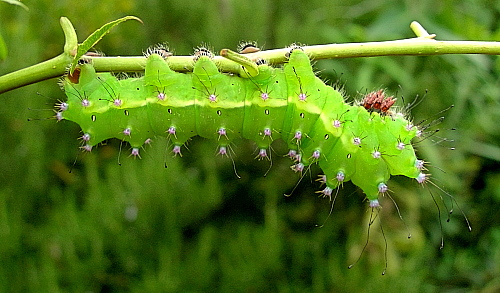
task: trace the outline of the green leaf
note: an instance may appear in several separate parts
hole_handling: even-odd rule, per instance
[[[136,20],[142,23],[142,20],[134,16],[127,16],[108,23],[104,25],[89,36],[83,43],[79,44],[71,66],[71,72],[73,72],[81,56],[83,56],[90,49],[102,39],[104,35],[108,33],[113,27],[125,21],[130,20]]]
[[[2,61],[6,58],[7,54],[7,47],[2,36],[0,34],[0,61]]]
[[[0,0],[1,1],[5,2],[10,4],[17,5],[24,8],[25,10],[29,10],[29,8],[24,4],[18,0]]]

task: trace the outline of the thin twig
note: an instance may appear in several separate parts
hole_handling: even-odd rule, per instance
[[[302,48],[313,60],[327,59],[387,56],[419,56],[461,54],[477,54],[500,55],[500,42],[464,41],[438,41],[434,39],[435,35],[428,33],[418,22],[413,22],[410,26],[417,37],[408,39],[389,41],[358,43],[332,44],[307,46]],[[13,89],[48,79],[64,75],[74,53],[68,50],[74,47],[75,36],[65,23],[61,20],[66,37],[65,52],[57,57],[30,67],[13,72],[0,77],[0,93],[6,92]],[[85,57],[92,60],[93,65],[98,72],[126,72],[143,71],[145,66],[146,58],[142,56],[134,56],[130,57]],[[287,61],[285,55],[290,49],[282,48],[245,54],[246,57],[252,60],[263,59],[272,65],[281,64]],[[170,56],[167,61],[169,65],[173,70],[181,72],[191,71],[194,63],[192,56]],[[217,55],[214,59],[221,71],[235,73],[245,76],[241,64]]]

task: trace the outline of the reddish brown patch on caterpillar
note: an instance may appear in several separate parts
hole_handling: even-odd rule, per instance
[[[381,88],[381,90],[368,93],[363,99],[361,103],[365,109],[370,110],[378,110],[383,113],[387,113],[392,105],[394,105],[395,101],[396,101],[394,97],[393,96],[387,97],[386,98],[385,93]]]
[[[71,74],[72,73],[68,73],[67,77],[70,81],[70,82],[74,84],[78,84],[79,82],[80,72],[81,72],[80,68],[75,68],[74,72]]]

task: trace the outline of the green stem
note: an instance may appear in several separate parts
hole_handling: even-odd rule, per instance
[[[379,42],[335,44],[307,46],[303,47],[306,53],[314,60],[325,59],[366,57],[389,56],[421,56],[455,54],[477,54],[500,55],[500,42],[462,41],[438,41],[431,39],[422,37],[409,39]],[[145,57],[93,57],[92,62],[97,71],[142,71],[144,67],[145,61]],[[266,60],[271,64],[281,64],[287,61],[285,54],[290,50],[286,48],[282,49],[276,49],[245,54],[245,57],[254,60],[258,58]],[[174,71],[184,72],[192,70],[193,60],[191,56],[172,56],[167,58],[169,65]],[[241,69],[240,64],[220,56],[216,56],[214,59],[221,71],[228,72],[239,73]]]
[[[410,25],[410,27],[417,37],[422,38],[427,38],[432,39],[437,35],[433,34],[429,34],[421,25],[421,24],[415,21],[413,21]]]
[[[313,60],[325,59],[388,56],[421,56],[453,54],[477,54],[500,55],[500,42],[462,41],[438,41],[434,40],[435,35],[428,34],[426,30],[415,21],[410,26],[417,36],[416,38],[390,41],[359,43],[333,44],[309,46],[302,47]],[[66,41],[64,48],[64,53],[50,60],[41,63],[0,77],[0,93],[47,79],[62,76],[71,62],[77,47],[76,34],[70,22],[65,18],[61,18],[61,24],[65,33]],[[84,57],[91,60],[97,72],[118,72],[143,71],[146,59],[140,55],[132,57]],[[281,64],[287,61],[285,55],[290,49],[284,48],[257,52],[244,55],[245,59],[255,60],[259,58],[266,60],[272,65]],[[167,61],[173,70],[181,72],[191,71],[193,66],[193,56],[170,56]],[[214,60],[222,71],[236,73],[246,77],[242,64],[217,55]],[[233,56],[232,60],[239,60]]]
[[[257,76],[259,72],[257,64],[250,59],[245,56],[232,51],[232,50],[228,49],[225,49],[221,50],[220,55],[227,59],[231,60],[238,63],[239,64],[243,67],[245,68],[246,74],[240,74],[241,76],[248,77],[246,76],[252,77]]]
[[[62,54],[51,59],[35,65],[7,74],[0,77],[0,94],[17,88],[41,81],[61,76],[65,73],[66,69],[72,60],[78,44],[76,32],[71,22],[65,17],[61,17],[60,22],[62,28],[65,36],[64,52]]]
[[[73,59],[66,54],[62,54],[54,58],[38,64],[10,73],[0,77],[0,93],[6,92],[14,89],[38,82],[49,79],[62,76],[65,72],[68,65]]]
[[[78,41],[77,37],[76,32],[72,24],[69,20],[69,19],[65,17],[61,17],[60,19],[60,23],[64,33],[65,38],[64,53],[69,54],[67,55],[75,56],[78,45]]]
[[[500,55],[500,42],[447,41],[437,41],[430,39],[413,38],[402,40],[379,42],[334,44],[309,46],[303,47],[305,52],[314,60],[325,59],[388,56],[422,56],[456,54],[473,54]],[[92,62],[97,71],[142,71],[146,62],[145,57],[92,57]],[[287,62],[285,54],[290,50],[286,48],[284,49],[277,49],[245,54],[246,57],[254,60],[260,57],[273,65]],[[173,70],[181,72],[191,71],[193,67],[193,57],[189,56],[172,56],[168,58],[168,64]],[[220,67],[221,71],[239,73],[241,66],[233,61],[217,55],[214,59]]]

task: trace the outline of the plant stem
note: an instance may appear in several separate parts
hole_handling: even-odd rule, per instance
[[[306,53],[314,60],[324,59],[347,58],[366,57],[389,56],[421,56],[455,54],[477,54],[500,55],[500,42],[449,41],[438,41],[426,38],[413,38],[401,40],[378,42],[335,44],[307,46],[303,47]],[[143,71],[146,60],[144,57],[133,56],[135,57],[92,57],[92,62],[96,70],[101,72],[112,71]],[[260,58],[267,60],[270,64],[275,65],[285,63],[288,59],[284,56],[290,49],[284,48],[245,54],[246,57],[253,60]],[[181,72],[191,71],[193,66],[193,61],[192,56],[172,56],[167,59],[169,65],[173,70]],[[222,71],[226,72],[241,73],[241,68],[240,64],[217,55],[214,60]]]
[[[500,42],[462,41],[438,41],[434,40],[435,35],[430,35],[416,22],[412,22],[411,27],[418,37],[414,38],[390,41],[358,43],[335,44],[306,46],[302,48],[313,60],[326,59],[387,56],[421,56],[453,54],[477,54],[500,55]],[[66,21],[68,19],[61,19],[66,37],[65,53],[47,61],[38,64],[0,77],[0,93],[47,79],[62,76],[72,60],[70,49],[76,48],[74,30]],[[146,59],[140,55],[131,57],[85,57],[91,60],[97,72],[120,72],[143,71]],[[287,61],[285,55],[290,49],[284,48],[245,54],[244,56],[249,59],[254,60],[261,58],[268,61],[268,63],[274,65],[283,63]],[[168,64],[173,70],[181,72],[191,71],[194,63],[192,56],[172,56],[167,59]],[[221,71],[226,72],[238,73],[242,76],[247,76],[240,64],[217,55],[214,59]]]
[[[71,57],[64,53],[56,57],[41,63],[4,75],[0,77],[0,93],[6,92],[14,89],[38,82],[49,79],[62,76],[65,72],[67,66],[72,61]]]
[[[1,76],[0,77],[0,94],[17,88],[44,80],[62,76],[65,72],[67,67],[73,59],[78,44],[76,32],[71,22],[65,17],[60,17],[60,23],[65,36],[65,42],[63,50],[63,53],[51,59],[29,67]]]

